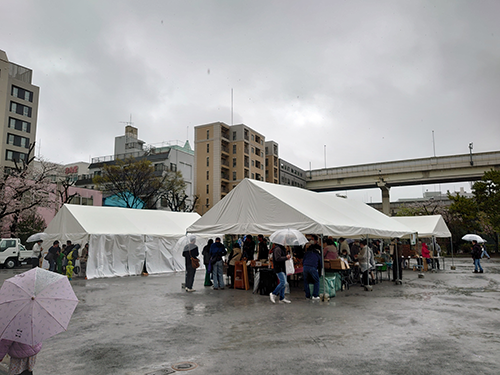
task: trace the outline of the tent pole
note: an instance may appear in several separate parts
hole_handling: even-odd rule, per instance
[[[321,255],[322,270],[323,286],[323,296],[325,295],[326,287],[326,281],[324,263],[324,254],[323,239],[323,235],[320,236]]]
[[[454,264],[453,246],[453,240],[451,235],[450,237],[451,252],[452,258],[452,265],[450,269],[453,270],[457,269],[456,268]]]

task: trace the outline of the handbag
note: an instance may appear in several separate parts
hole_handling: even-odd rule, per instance
[[[285,261],[286,274],[289,275],[293,275],[295,272],[294,263],[293,265],[293,260],[292,258]]]
[[[200,266],[200,262],[198,258],[195,258],[191,256],[191,252],[189,251],[191,262],[192,267],[195,269],[199,268]]]

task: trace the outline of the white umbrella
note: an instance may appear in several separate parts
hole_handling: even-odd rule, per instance
[[[25,241],[28,242],[34,242],[43,241],[46,235],[45,233],[36,233],[32,235]]]
[[[285,246],[294,246],[298,245],[302,246],[308,242],[307,238],[299,231],[294,229],[286,228],[288,229],[281,229],[274,232],[270,237],[270,242],[278,244]]]
[[[479,243],[483,243],[487,241],[483,239],[478,235],[474,234],[467,234],[461,238],[463,239],[461,240],[470,241],[475,241]]]

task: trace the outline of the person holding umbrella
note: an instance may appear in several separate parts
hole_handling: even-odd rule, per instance
[[[43,341],[67,329],[72,315],[76,307],[78,300],[67,277],[37,267],[8,279],[4,281],[0,291],[0,359],[1,361],[7,353],[11,356],[9,375],[15,374],[28,375],[32,373],[37,353],[41,350]]]
[[[483,270],[480,263],[482,252],[481,246],[480,246],[476,240],[472,240],[473,247],[472,248],[471,254],[474,261],[474,265],[475,269],[474,269],[473,273],[483,273]]]
[[[285,298],[286,274],[286,269],[285,262],[292,257],[287,253],[286,249],[283,245],[279,244],[275,244],[273,255],[273,268],[279,280],[279,284],[278,285],[273,292],[270,293],[270,299],[272,303],[276,303],[276,297],[279,296],[279,301],[286,303],[291,303],[291,301]]]
[[[33,346],[5,339],[0,339],[0,363],[7,353],[10,357],[9,374],[32,375],[36,359],[36,356],[42,347],[42,343],[39,343]]]

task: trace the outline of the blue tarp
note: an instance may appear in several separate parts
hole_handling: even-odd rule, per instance
[[[127,192],[121,195],[116,194],[109,197],[105,198],[103,202],[103,206],[114,207],[127,207],[131,208],[140,209],[144,208],[144,203],[141,199],[136,199],[132,194]],[[127,204],[128,201],[128,206]]]

